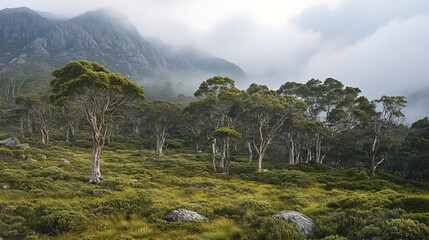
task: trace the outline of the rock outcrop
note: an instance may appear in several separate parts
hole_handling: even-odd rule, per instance
[[[164,219],[170,222],[174,222],[178,221],[183,222],[205,221],[209,220],[205,217],[206,216],[201,215],[196,212],[184,209],[176,209],[178,210],[174,210],[167,214],[166,214]]]
[[[293,226],[299,230],[303,236],[307,236],[308,237],[311,233],[313,229],[314,224],[312,219],[299,212],[286,210],[287,211],[282,211],[272,216],[274,220],[275,219],[281,219],[286,221]]]
[[[19,140],[15,137],[10,137],[12,138],[5,139],[0,141],[0,144],[2,144],[10,146],[17,147],[22,149],[26,149],[30,147],[27,143],[21,144]]]

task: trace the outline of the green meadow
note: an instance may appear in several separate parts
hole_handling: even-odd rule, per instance
[[[32,147],[25,150],[14,148],[2,148],[0,168],[0,236],[4,239],[202,239],[305,239],[290,224],[270,218],[274,214],[283,210],[295,210],[312,218],[315,224],[310,239],[423,239],[429,237],[429,185],[425,182],[405,180],[386,173],[370,178],[367,173],[353,168],[346,170],[319,163],[302,163],[291,165],[273,160],[266,161],[264,166],[269,172],[255,173],[256,163],[248,163],[247,159],[233,154],[231,159],[230,174],[226,175],[214,171],[211,162],[211,155],[184,148],[167,148],[163,157],[155,157],[154,152],[136,144],[107,144],[103,151],[101,162],[101,172],[104,180],[98,184],[87,184],[91,169],[90,161],[91,145],[82,140],[45,145],[30,143]],[[209,221],[192,223],[168,222],[163,217],[170,211],[179,208],[195,211],[207,217]],[[47,169],[52,166],[58,166],[61,170]]]

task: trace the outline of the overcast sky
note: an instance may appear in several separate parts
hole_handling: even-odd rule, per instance
[[[211,54],[228,60],[237,64],[253,77],[253,81],[268,85],[275,90],[283,83],[289,81],[304,82],[312,78],[324,79],[330,77],[340,80],[347,85],[361,88],[365,96],[376,98],[382,95],[405,95],[429,86],[429,1],[423,0],[253,0],[82,0],[0,0],[0,8],[26,6],[36,10],[72,17],[100,7],[111,6],[126,14],[145,37],[156,37],[167,43],[176,47],[192,46]]]

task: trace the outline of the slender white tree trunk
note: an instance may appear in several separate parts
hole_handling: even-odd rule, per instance
[[[225,167],[225,163],[226,151],[226,144],[227,144],[225,139],[224,138],[222,145],[221,154],[220,169],[222,171],[224,171]]]
[[[216,170],[216,138],[214,138],[212,142],[212,155],[213,153],[212,164],[213,165],[215,172]]]
[[[91,156],[91,177],[89,181],[89,183],[97,183],[102,181],[103,180],[101,176],[100,167],[100,154],[102,149],[101,140],[102,139],[94,139],[94,143],[93,150]]]
[[[252,147],[250,141],[247,141],[246,139],[246,145],[248,149],[248,161],[249,159],[248,163],[251,163],[252,162],[253,154]]]

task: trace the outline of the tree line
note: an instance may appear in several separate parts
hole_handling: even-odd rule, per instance
[[[194,148],[196,152],[208,152],[212,154],[212,163],[214,170],[227,174],[234,156],[246,156],[249,163],[256,162],[256,171],[263,172],[263,162],[267,159],[297,164],[301,162],[312,162],[337,165],[346,168],[355,167],[365,169],[373,176],[380,171],[388,171],[411,178],[429,180],[429,122],[428,118],[421,119],[409,127],[402,124],[404,116],[402,112],[407,100],[402,96],[383,96],[378,99],[370,100],[363,96],[358,88],[345,86],[338,80],[331,78],[321,81],[313,78],[305,83],[287,82],[277,90],[271,90],[267,86],[253,83],[245,90],[238,89],[231,78],[217,76],[203,81],[194,94],[195,98],[189,103],[184,95],[176,102],[161,100],[145,101],[144,88],[133,83],[130,79],[109,71],[99,64],[85,61],[74,61],[53,72],[50,95],[22,95],[15,98],[16,108],[3,110],[3,122],[12,122],[22,136],[39,136],[40,142],[47,145],[51,140],[50,135],[51,130],[61,130],[64,134],[62,140],[75,141],[84,121],[88,123],[93,142],[91,183],[96,183],[102,180],[99,161],[105,142],[116,136],[123,136],[122,141],[134,136],[144,139],[150,136],[156,156],[161,157],[167,140],[182,142],[187,148]]]

